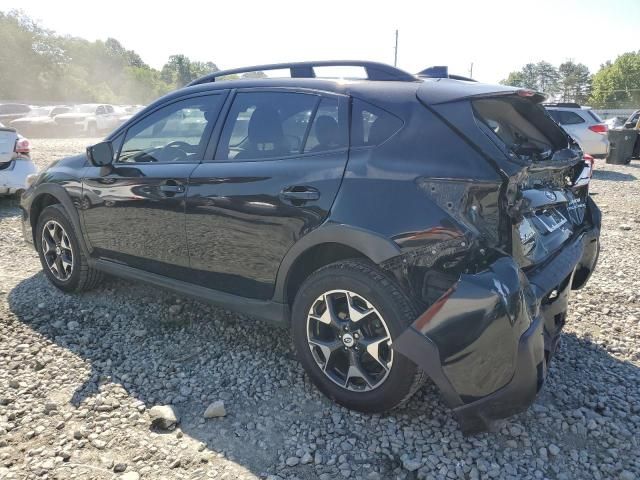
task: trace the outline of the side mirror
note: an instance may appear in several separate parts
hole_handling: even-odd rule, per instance
[[[105,141],[96,144],[92,146],[87,147],[87,155],[90,161],[94,166],[101,167],[111,165],[113,161],[114,154],[112,145],[110,141]]]
[[[629,123],[625,123],[624,128],[631,129],[635,128],[635,122],[627,122]]]

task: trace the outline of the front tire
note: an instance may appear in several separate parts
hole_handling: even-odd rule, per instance
[[[313,273],[301,286],[294,301],[292,312],[292,330],[294,344],[300,361],[314,384],[328,397],[347,408],[370,413],[384,412],[403,405],[423,383],[423,373],[414,363],[391,348],[392,343],[417,317],[412,303],[394,281],[385,275],[375,265],[363,260],[355,259],[330,264]]]
[[[44,273],[52,284],[64,292],[80,292],[92,289],[101,281],[102,277],[100,272],[89,266],[87,259],[81,248],[75,231],[62,205],[52,205],[45,208],[41,213],[37,222],[35,239],[37,249]]]

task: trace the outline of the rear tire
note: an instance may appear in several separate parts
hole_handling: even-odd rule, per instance
[[[59,204],[46,207],[39,216],[36,228],[35,242],[44,273],[52,284],[64,292],[80,292],[92,289],[99,284],[103,274],[90,266],[81,248],[75,231],[63,207]]]
[[[333,263],[318,270],[309,276],[297,292],[292,311],[292,334],[298,357],[310,379],[327,397],[348,408],[364,412],[377,413],[387,411],[403,405],[424,382],[424,373],[411,361],[390,348],[392,343],[417,317],[413,304],[395,282],[368,261],[355,259]]]

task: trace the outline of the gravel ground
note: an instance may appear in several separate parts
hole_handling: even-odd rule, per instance
[[[0,202],[0,478],[190,479],[211,478],[241,479],[430,478],[591,478],[640,479],[640,256],[640,164],[613,166],[598,162],[592,189],[605,215],[599,268],[586,288],[574,295],[562,346],[538,401],[525,413],[509,419],[497,431],[466,438],[432,386],[426,385],[405,408],[384,416],[356,414],[331,403],[314,389],[293,357],[288,333],[247,318],[143,285],[111,278],[99,290],[83,295],[62,295],[44,280],[36,254],[22,242],[17,207],[7,199]],[[54,159],[80,150],[92,140],[34,140],[34,157],[41,167]],[[171,405],[180,421],[176,429],[165,431],[151,425],[154,405]],[[204,416],[205,409],[215,401],[224,401],[225,417],[218,403]]]

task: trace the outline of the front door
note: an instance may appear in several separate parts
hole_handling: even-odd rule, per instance
[[[182,98],[159,108],[139,120],[113,141],[116,158],[111,167],[88,167],[83,183],[83,222],[89,244],[95,257],[119,262],[134,267],[176,278],[188,278],[189,259],[187,254],[184,216],[186,190],[190,174],[202,160],[210,134],[225,97],[225,92]]]
[[[289,248],[301,237],[321,224],[328,215],[340,184],[347,160],[348,130],[347,97],[283,91],[273,91],[252,89],[235,95],[220,136],[214,161],[205,162],[196,167],[190,178],[187,199],[187,237],[194,282],[207,287],[251,298],[271,299],[279,265]]]

